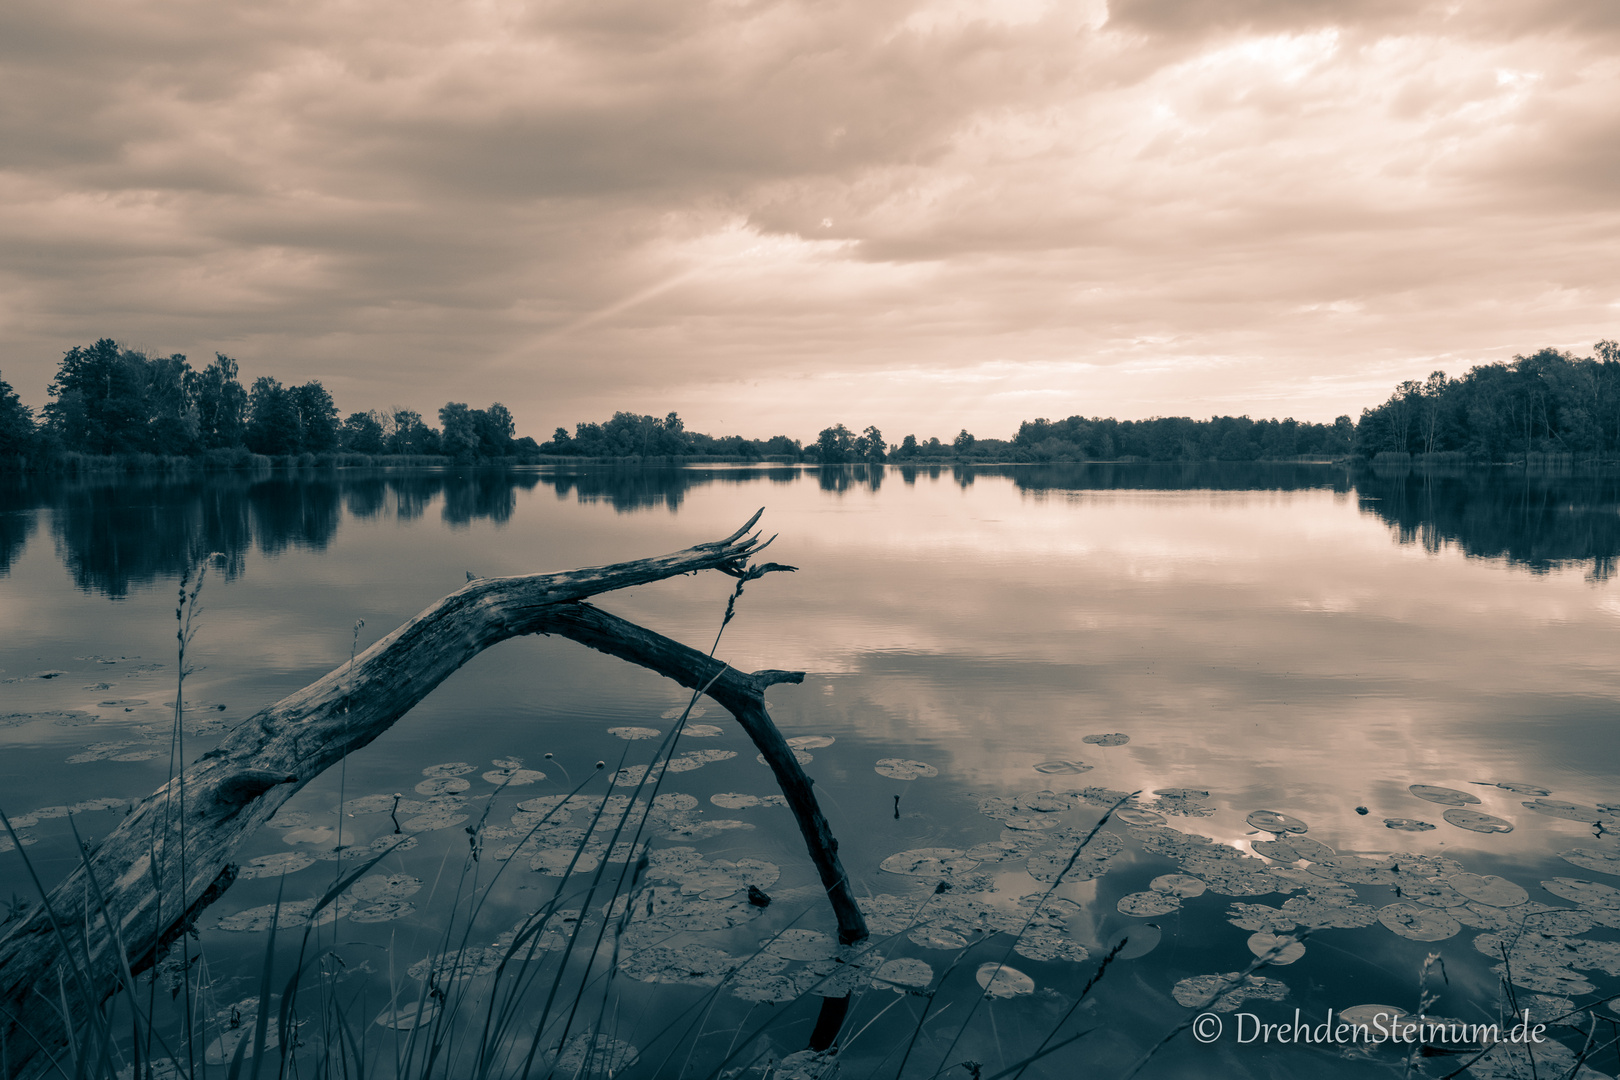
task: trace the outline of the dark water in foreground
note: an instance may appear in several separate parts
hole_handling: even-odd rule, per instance
[[[718,652],[736,668],[803,668],[807,681],[769,694],[783,733],[807,739],[808,768],[878,932],[889,974],[935,998],[862,984],[843,1043],[844,1076],[891,1075],[927,1006],[907,1077],[976,1060],[988,1078],[1043,1041],[1096,1030],[1029,1068],[1025,1076],[1118,1076],[1201,1007],[1188,1008],[1199,977],[1244,970],[1271,935],[1306,936],[1302,957],[1265,970],[1208,1045],[1182,1031],[1143,1071],[1148,1076],[1381,1075],[1404,1068],[1402,1051],[1238,1041],[1242,1026],[1375,1004],[1416,1011],[1426,957],[1435,1015],[1476,1023],[1526,1005],[1538,1023],[1620,991],[1620,848],[1607,831],[1620,799],[1620,595],[1611,573],[1620,542],[1620,477],[1381,474],[1311,466],[1120,466],[920,470],[569,470],[482,474],[319,474],[0,487],[1,810],[31,816],[29,856],[51,881],[75,858],[66,819],[41,808],[144,796],[167,776],[175,582],[191,560],[217,552],[186,687],[190,756],[228,726],[343,662],[359,619],[363,647],[467,579],[640,558],[727,534],[763,504],[774,558],[800,568],[750,586]],[[480,888],[510,854],[468,940],[486,946],[561,887],[575,909],[586,884],[550,874],[571,833],[507,853],[533,823],[517,804],[564,793],[599,761],[645,764],[656,742],[622,740],[610,728],[668,728],[683,696],[657,678],[564,641],[520,640],[489,650],[365,751],[305,789],[247,856],[320,853],[393,834],[388,813],[335,814],[343,798],[466,787],[412,814],[415,848],[384,861],[395,891],[320,931],[346,964],[339,988],[364,1035],[396,1037],[372,1019],[441,985],[475,993],[488,979],[418,981],[406,968],[441,951],[469,839],[496,788],[483,774],[520,765],[547,777],[499,792],[488,816]],[[787,812],[734,797],[772,793],[770,774],[723,711],[711,707],[676,750],[718,759],[667,777],[661,791],[695,799],[652,848],[694,848],[707,862],[651,881],[672,906],[620,949],[625,968],[575,1023],[639,1047],[647,1074],[704,1076],[761,1024],[766,1030],[727,1070],[803,1047],[817,1002],[760,1003],[816,961],[782,957],[723,982],[712,949],[745,958],[783,929],[832,929]],[[215,1017],[256,995],[264,933],[227,929],[276,897],[277,877],[240,881],[201,922]],[[731,582],[709,574],[602,597],[602,607],[695,645],[712,641]],[[1008,963],[1032,981],[1032,992],[980,1001],[976,970],[1003,957],[1030,906],[1115,794],[1142,792],[1051,895],[1060,902]],[[747,859],[776,865],[763,912],[737,899],[747,874],[713,864]],[[286,874],[287,898],[318,896],[337,864],[319,860]],[[1552,1076],[1585,1035],[1553,1026],[1535,1074]],[[1064,1014],[1120,934],[1133,941],[1067,1021]],[[28,896],[19,855],[0,852],[0,893]],[[77,813],[80,832],[100,836],[116,825],[116,809]],[[1420,1075],[1447,1076],[1472,1055],[1421,1058]],[[903,780],[875,768],[896,757],[938,772]],[[1613,1046],[1587,1063],[1605,1076],[1620,1070]],[[1267,844],[1297,821],[1313,843]]]

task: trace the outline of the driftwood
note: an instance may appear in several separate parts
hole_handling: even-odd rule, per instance
[[[92,1009],[113,992],[125,960],[136,972],[149,965],[235,878],[233,859],[247,837],[316,775],[377,738],[460,666],[491,645],[521,634],[556,634],[658,672],[689,688],[701,688],[736,718],[769,762],[798,823],[835,913],[842,941],[860,941],[868,932],[837,856],[837,846],[804,772],[765,710],[763,692],[774,683],[803,681],[803,673],[776,671],[741,674],[704,654],[583,602],[596,594],[712,568],[741,578],[784,566],[747,567],[764,545],[751,530],[759,514],[728,538],[659,557],[562,573],[472,580],[322,679],[252,716],[158,791],[141,802],[35,910],[0,938],[0,1038],[14,1075],[36,1074],[65,1042],[61,1004],[75,1012]],[[108,933],[107,914],[116,925],[116,938]]]

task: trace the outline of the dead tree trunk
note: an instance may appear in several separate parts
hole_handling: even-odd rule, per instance
[[[65,1042],[63,1002],[74,1016],[96,1007],[116,988],[124,960],[137,971],[151,963],[235,878],[233,859],[247,837],[308,782],[347,755],[373,741],[459,667],[486,648],[514,636],[539,633],[563,636],[658,672],[690,688],[699,688],[734,715],[772,767],[827,891],[843,942],[861,941],[868,932],[837,855],[837,846],[803,770],[765,710],[763,692],[774,683],[803,681],[802,673],[773,671],[743,674],[689,647],[583,603],[589,596],[702,570],[741,576],[764,544],[749,532],[759,513],[728,538],[659,557],[562,573],[475,580],[438,602],[332,673],[247,719],[222,742],[141,803],[34,912],[0,937],[0,1036],[13,1076],[36,1074]]]

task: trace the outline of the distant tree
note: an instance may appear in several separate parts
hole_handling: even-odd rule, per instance
[[[459,462],[473,461],[478,457],[480,444],[477,424],[471,409],[466,403],[448,402],[440,409],[438,414],[441,426],[441,451]]]
[[[311,381],[289,390],[288,394],[298,415],[300,452],[323,453],[338,449],[340,445],[338,410],[330,394],[319,381]]]
[[[908,433],[903,439],[894,456],[900,459],[910,460],[916,458],[920,452],[916,436]]]
[[[881,463],[887,458],[887,445],[881,432],[876,426],[868,426],[860,437],[856,441],[857,456],[868,462]]]
[[[957,455],[965,455],[971,452],[976,442],[975,437],[963,428],[955,438],[952,445]]]
[[[190,373],[187,377],[188,394],[197,415],[199,441],[204,449],[230,448],[243,445],[248,393],[239,381],[237,361],[217,352],[216,359],[201,372]]]
[[[840,423],[824,429],[818,435],[817,446],[820,463],[824,465],[833,464],[840,464],[848,461],[853,451],[853,433]]]
[[[479,441],[481,455],[487,457],[505,457],[514,454],[515,421],[508,409],[498,401],[486,409],[474,411],[474,419]]]
[[[340,433],[340,442],[343,449],[350,452],[377,455],[386,453],[383,427],[378,417],[369,412],[356,412],[350,414],[343,422]]]
[[[392,411],[390,429],[386,432],[387,452],[391,454],[426,454],[437,453],[441,447],[437,431],[426,426],[420,414],[412,410],[396,408]]]
[[[248,449],[255,453],[275,456],[297,454],[301,446],[301,436],[299,412],[294,396],[278,380],[262,375],[253,384],[248,397],[248,418],[245,434],[245,442]]]
[[[23,404],[9,383],[0,378],[0,456],[8,457],[25,456],[36,448],[36,433],[31,410]]]
[[[111,454],[145,449],[146,412],[143,392],[146,373],[144,356],[121,349],[112,339],[101,339],[87,348],[75,347],[66,352],[48,391],[52,400],[43,408],[46,427],[55,440],[65,448],[96,454]]]

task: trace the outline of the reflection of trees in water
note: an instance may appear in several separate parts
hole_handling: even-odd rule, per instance
[[[558,498],[566,498],[571,494],[581,503],[605,502],[620,513],[658,507],[677,511],[690,488],[718,483],[744,484],[763,480],[773,483],[793,483],[801,472],[792,466],[727,468],[632,466],[571,466],[548,471],[544,479],[552,485]]]
[[[0,574],[5,574],[30,540],[39,511],[48,511],[58,554],[81,589],[121,597],[134,588],[176,578],[189,564],[212,553],[222,553],[226,578],[242,574],[250,547],[271,555],[294,547],[321,551],[332,542],[344,517],[416,519],[442,496],[442,519],[453,528],[479,521],[506,522],[515,511],[517,492],[548,482],[560,497],[607,503],[620,513],[653,508],[678,509],[690,488],[714,484],[788,484],[812,480],[793,467],[699,468],[584,467],[546,471],[229,473],[173,479],[120,476],[89,479],[11,478],[0,484]],[[1549,473],[1508,469],[1396,470],[1287,464],[1169,462],[968,467],[932,464],[896,466],[858,464],[815,469],[812,479],[824,492],[878,491],[890,468],[909,486],[922,479],[967,486],[977,477],[1005,477],[1032,498],[1074,490],[1328,490],[1359,494],[1361,510],[1389,524],[1399,542],[1437,551],[1452,543],[1470,556],[1504,559],[1539,573],[1565,564],[1586,564],[1594,581],[1610,580],[1620,559],[1620,473]]]
[[[1398,469],[1369,468],[1357,471],[1355,479],[1363,510],[1387,522],[1401,543],[1422,545],[1428,551],[1438,551],[1451,542],[1473,557],[1505,559],[1539,574],[1566,564],[1586,564],[1594,581],[1609,580],[1620,548],[1620,472],[1548,472],[1506,468]]]
[[[49,511],[57,552],[80,589],[118,597],[134,588],[176,578],[187,566],[216,552],[224,558],[220,571],[229,579],[243,572],[250,547],[271,555],[293,548],[324,550],[337,534],[344,513],[366,520],[392,512],[401,519],[417,518],[436,497],[443,495],[445,520],[455,526],[483,519],[506,522],[514,511],[517,488],[531,489],[540,479],[536,474],[485,470],[464,474],[357,472],[353,474],[324,472],[196,475],[182,478],[112,476],[87,479],[27,478],[0,488],[0,573],[5,571],[24,547],[40,509]]]

